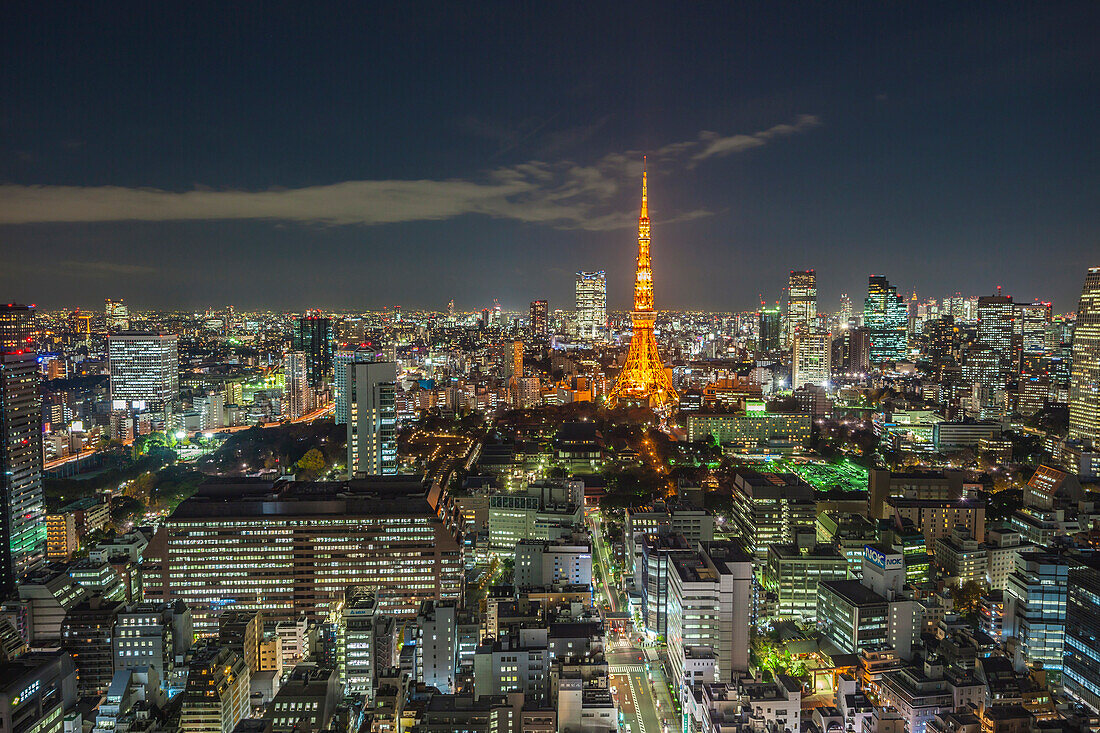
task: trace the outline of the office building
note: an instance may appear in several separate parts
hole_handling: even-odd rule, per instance
[[[539,339],[546,339],[549,335],[549,321],[548,302],[545,300],[535,300],[530,303],[530,319],[529,324],[532,337]],[[578,293],[578,301],[581,299]]]
[[[592,579],[592,555],[590,546],[586,541],[582,544],[569,540],[545,541],[524,539],[515,548],[514,583],[517,588],[540,587],[551,585],[589,585]]]
[[[792,364],[792,388],[797,390],[805,385],[826,386],[830,383],[831,369],[831,336],[828,332],[804,327],[794,334]]]
[[[324,390],[332,377],[333,340],[330,319],[322,316],[317,312],[311,312],[298,319],[297,326],[292,338],[291,350],[303,352],[306,356],[308,381],[311,387],[318,392]]]
[[[216,613],[228,603],[238,610],[261,611],[273,622],[295,622],[302,614],[319,621],[352,584],[374,586],[383,612],[414,617],[423,600],[460,599],[464,585],[461,547],[428,503],[426,490],[418,480],[401,476],[326,483],[300,483],[242,479],[208,480],[163,523],[145,555],[150,575],[163,580],[146,586],[146,599],[180,599],[192,609],[196,631],[206,635],[217,629]]]
[[[75,707],[78,699],[75,668],[70,656],[62,651],[30,653],[8,662],[0,662],[0,731],[20,733],[62,733],[65,729],[65,714]]]
[[[817,293],[816,274],[814,270],[796,271],[791,270],[789,274],[787,323],[785,343],[789,345],[793,344],[796,334],[806,330],[815,329],[817,314]]]
[[[605,333],[607,323],[606,304],[606,271],[588,272],[582,272],[576,273],[576,318],[578,334],[581,338],[592,339],[602,338]]]
[[[179,733],[231,733],[240,721],[250,715],[250,676],[248,668],[243,659],[235,651],[210,644],[198,647],[192,656],[186,686],[182,694],[179,725]]]
[[[1048,552],[1022,552],[1017,557],[1015,570],[1006,580],[1004,595],[1005,606],[1003,623],[1004,635],[1016,638],[1015,661],[1016,668],[1021,671],[1038,662],[1056,678],[1062,671],[1066,627],[1068,566],[1065,558]]]
[[[781,446],[805,446],[810,443],[812,432],[812,419],[809,414],[791,413],[774,413],[766,411],[761,403],[760,409],[751,408],[742,413],[717,414],[695,413],[687,415],[688,441],[702,440],[711,435],[721,445],[732,445],[752,448],[774,444]]]
[[[768,545],[767,559],[763,575],[763,588],[776,596],[775,615],[781,619],[794,619],[804,622],[813,621],[817,615],[818,587],[821,581],[844,580],[848,578],[848,559],[829,544],[816,544],[816,533],[811,531],[797,533],[797,543]]]
[[[1069,692],[1084,702],[1094,711],[1100,711],[1100,558],[1085,556],[1072,556],[1068,559],[1066,622],[1064,646],[1065,655],[1062,683]]]
[[[175,334],[129,331],[112,334],[108,337],[108,355],[110,375],[110,395],[113,409],[158,410],[179,398],[178,338]]]
[[[864,326],[869,329],[870,347],[870,361],[874,366],[905,360],[908,356],[908,312],[903,298],[884,276],[878,275],[869,276],[868,292],[864,309]]]
[[[360,586],[347,588],[339,615],[337,641],[337,667],[348,695],[359,697],[365,696],[369,704],[373,703],[377,680],[381,672],[397,664],[398,649],[404,640],[398,638],[397,618],[380,612],[377,596],[368,588]]]
[[[81,697],[102,695],[107,691],[114,674],[114,650],[112,640],[116,617],[123,606],[122,602],[112,602],[100,597],[93,597],[70,609],[61,625],[61,647],[71,655],[76,666],[77,690]]]
[[[1050,341],[1050,336],[1052,325],[1052,304],[1048,302],[1016,303],[1015,330],[1020,338],[1020,351],[1022,357],[1031,356],[1041,356],[1051,353],[1053,345]]]
[[[978,325],[976,343],[979,348],[987,349],[998,356],[999,362],[999,370],[1002,375],[1018,370],[1018,363],[1013,346],[1016,323],[1017,307],[1009,296],[993,295],[978,298]]]
[[[447,694],[453,693],[455,686],[455,673],[457,658],[457,608],[453,601],[439,602],[432,600],[424,600],[416,618],[417,640],[415,653],[416,661],[417,681]]]
[[[130,316],[128,308],[122,299],[117,300],[105,299],[105,325],[107,330],[113,332],[130,330]]]
[[[182,668],[185,654],[192,644],[194,635],[190,610],[179,600],[166,603],[140,603],[120,608],[116,616],[112,639],[115,670],[147,668],[154,670],[163,687],[171,688],[175,681],[177,668]]]
[[[347,464],[349,476],[397,475],[396,372],[396,362],[355,362],[347,366],[346,400],[347,404]]]
[[[217,618],[218,626],[217,642],[219,646],[230,648],[242,657],[249,669],[250,675],[260,670],[259,655],[259,648],[264,632],[263,611],[230,609],[222,612]]]
[[[42,480],[42,426],[41,399],[38,393],[39,372],[31,334],[32,307],[17,305],[0,305],[0,520],[0,593],[8,593],[23,575],[40,567],[44,560],[46,545],[45,507]]]
[[[757,337],[758,350],[765,353],[777,352],[781,345],[781,314],[778,305],[772,308],[762,307],[759,314]]]
[[[732,528],[746,550],[762,562],[766,560],[768,546],[775,544],[789,544],[795,542],[797,529],[813,530],[817,513],[813,487],[793,473],[760,473],[740,468],[732,476],[733,508],[731,514]]]
[[[893,473],[884,469],[873,469],[869,471],[868,516],[873,520],[887,518],[885,504],[887,498],[898,497],[921,499],[961,499],[963,495],[963,483],[966,475],[961,471],[927,472]]]
[[[824,637],[843,653],[856,655],[861,649],[887,645],[889,641],[889,603],[887,599],[857,580],[836,580],[819,583],[817,610],[818,625]]]
[[[267,708],[264,716],[265,720],[271,721],[273,733],[298,733],[333,730],[334,717],[343,695],[336,670],[312,663],[301,663],[294,667]]]
[[[835,377],[854,378],[859,378],[867,374],[870,370],[870,332],[868,328],[849,325],[842,328],[838,335],[832,340],[832,355],[830,364],[831,372]]]
[[[1100,267],[1093,267],[1088,270],[1078,307],[1072,342],[1072,361],[1069,392],[1069,423],[1068,438],[1087,444],[1100,445]]]

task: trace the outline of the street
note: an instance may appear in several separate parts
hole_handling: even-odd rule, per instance
[[[630,733],[667,733],[680,729],[668,690],[667,680],[659,662],[647,663],[645,652],[638,642],[638,632],[631,629],[623,633],[607,632],[607,657],[609,669],[609,682],[620,713],[620,730]],[[590,516],[595,558],[601,569],[601,583],[594,583],[611,611],[626,610],[617,588],[612,588],[609,579],[611,564],[608,544],[603,536],[599,511]]]

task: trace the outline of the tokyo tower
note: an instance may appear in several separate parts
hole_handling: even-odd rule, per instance
[[[641,209],[639,218],[637,266],[634,293],[634,308],[632,313],[633,333],[625,365],[619,374],[609,398],[609,406],[614,407],[621,404],[649,406],[659,410],[669,410],[678,400],[678,396],[669,379],[658,351],[654,333],[653,284],[650,248],[650,223],[648,213],[647,188],[647,172],[643,169]]]

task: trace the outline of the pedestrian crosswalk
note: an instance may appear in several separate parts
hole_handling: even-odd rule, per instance
[[[645,670],[645,666],[641,664],[634,664],[630,665],[609,665],[609,674],[625,674],[633,672],[640,672]]]

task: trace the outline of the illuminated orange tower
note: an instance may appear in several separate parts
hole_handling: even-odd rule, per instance
[[[650,223],[648,213],[647,188],[647,174],[644,168],[643,173],[641,207],[639,219],[637,266],[634,293],[634,308],[632,313],[633,333],[626,362],[609,397],[609,404],[613,407],[620,404],[648,405],[656,409],[669,409],[678,400],[678,396],[669,379],[658,351],[654,334],[653,284],[650,248]]]

